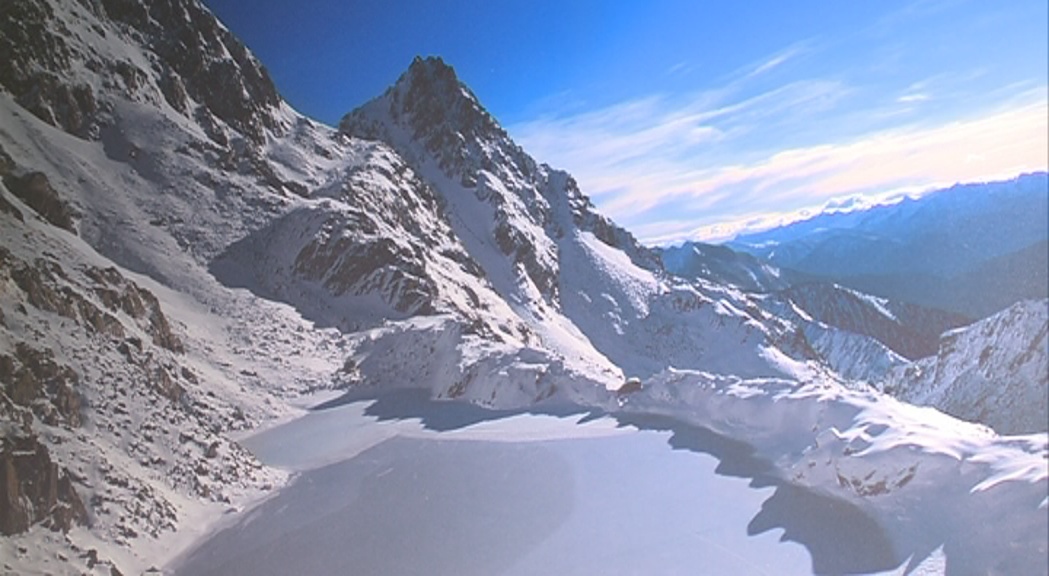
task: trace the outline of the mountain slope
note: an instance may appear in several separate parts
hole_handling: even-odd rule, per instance
[[[345,357],[341,336],[316,329],[286,308],[223,287],[207,272],[207,262],[240,236],[265,221],[349,153],[336,134],[290,112],[259,64],[198,2],[57,2],[21,0],[0,5],[0,177],[0,245],[3,255],[0,295],[0,458],[5,464],[2,553],[4,570],[19,573],[138,573],[164,560],[207,522],[286,481],[287,473],[263,466],[231,439],[234,433],[298,410],[287,402],[308,390],[329,387]]]
[[[1049,208],[1049,178],[1045,172],[1022,175],[1010,181],[958,185],[926,194],[917,199],[906,198],[901,202],[848,213],[827,213],[785,227],[738,237],[728,245],[794,270],[821,275],[851,276],[892,272],[923,272],[945,277],[953,276],[985,260],[1024,248],[1047,237],[1045,214]]]
[[[390,90],[342,118],[339,130],[347,136],[378,139],[391,146],[435,191],[446,208],[450,226],[497,293],[537,332],[544,347],[568,356],[579,355],[580,339],[630,375],[649,375],[668,365],[761,375],[783,374],[789,364],[773,358],[783,353],[770,351],[779,343],[787,354],[804,361],[813,357],[805,345],[793,345],[795,328],[763,313],[744,294],[712,284],[686,284],[666,277],[655,254],[638,244],[634,237],[596,212],[570,175],[538,163],[519,148],[440,58],[417,58]]]
[[[897,301],[904,301],[980,318],[1004,308],[1019,299],[1045,297],[1049,292],[1044,271],[1049,264],[1039,247],[1049,238],[1049,181],[1046,173],[1025,174],[1009,181],[960,185],[894,204],[856,212],[822,214],[811,219],[764,232],[741,236],[727,245],[766,260],[775,265]],[[993,283],[995,290],[986,290]]]
[[[840,280],[847,285],[869,291],[874,294],[885,295],[921,305],[965,312],[973,317],[980,318],[994,314],[1021,300],[1049,297],[1049,241],[1044,240],[1025,248],[999,256],[983,262],[955,277],[945,278],[924,274],[898,274],[850,277]]]
[[[656,250],[664,266],[670,273],[686,278],[700,278],[708,281],[731,284],[745,291],[766,292],[784,289],[803,280],[804,276],[770,264],[746,252],[738,252],[728,247],[698,242],[685,242],[681,245],[658,248]]]
[[[443,62],[419,59],[387,93],[347,117],[338,130],[312,122],[287,106],[251,53],[196,0],[19,0],[0,5],[0,103],[0,459],[7,470],[2,517],[4,570],[19,573],[140,573],[165,562],[217,520],[286,482],[289,473],[261,464],[235,441],[259,425],[300,415],[316,394],[365,393],[410,386],[488,406],[522,407],[541,402],[567,402],[609,410],[666,398],[659,384],[693,368],[682,390],[668,388],[682,400],[713,383],[739,401],[730,416],[745,434],[770,424],[743,401],[748,386],[768,387],[758,397],[797,387],[799,410],[822,414],[821,394],[842,393],[840,373],[862,380],[869,363],[887,371],[900,360],[875,341],[777,311],[778,304],[712,280],[686,281],[666,275],[654,255],[595,210],[569,175],[537,163],[517,147]],[[980,437],[973,450],[1000,455],[1014,468],[1045,448],[1019,447],[969,426],[962,438]],[[654,390],[630,397],[613,391],[632,375],[645,377]]]
[[[66,232],[37,217],[32,208],[9,196],[2,184],[0,193],[18,212],[0,215],[0,427],[0,460],[5,463],[4,505],[0,510],[5,567],[26,574],[44,569],[40,559],[90,555],[98,572],[118,566],[124,570],[163,558],[163,546],[205,510],[218,510],[241,503],[284,481],[285,473],[264,467],[229,437],[231,431],[248,429],[274,413],[263,400],[274,396],[262,386],[246,394],[241,366],[222,365],[223,330],[206,339],[193,329],[206,314],[195,311],[151,281],[118,268]],[[73,564],[50,567],[59,573],[76,572]],[[212,318],[207,327],[220,328],[224,325]]]
[[[776,297],[786,299],[818,321],[848,332],[870,336],[906,358],[913,360],[936,353],[941,333],[968,324],[972,321],[963,316],[905,303],[894,302],[865,294],[833,284],[821,283],[810,283],[794,286],[776,293]]]
[[[1003,434],[1018,434],[1044,431],[1049,417],[1049,399],[1046,394],[1049,384],[1049,300],[1020,302],[1001,312],[967,327],[943,334],[937,354],[895,370],[883,387],[885,391],[914,404],[934,406],[961,419],[985,423]]]
[[[744,252],[737,252],[727,247],[686,241],[682,246],[657,249],[657,253],[669,272],[682,277],[736,286],[745,291],[770,294],[761,300],[774,308],[774,313],[802,325],[814,321],[849,333],[871,337],[904,357],[913,360],[935,353],[941,332],[972,322],[970,318],[900,301],[891,301],[855,291],[833,283],[816,281],[806,275],[782,268]],[[1025,258],[1029,256],[1025,251],[1021,256]]]

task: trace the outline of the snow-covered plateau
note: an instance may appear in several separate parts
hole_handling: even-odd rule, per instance
[[[345,562],[379,573],[724,573],[1046,574],[1049,522],[1046,415],[1048,300],[1024,301],[974,324],[841,288],[780,286],[763,294],[739,285],[757,259],[698,266],[704,276],[687,278],[668,273],[658,255],[597,211],[569,174],[538,162],[519,147],[440,58],[417,58],[391,88],[329,128],[288,107],[255,57],[198,0],[16,0],[0,5],[0,373],[0,571],[13,574],[330,573]],[[276,538],[293,557],[267,563],[252,551]],[[931,321],[952,328],[931,342],[919,328]],[[405,539],[400,543],[344,540],[349,534]],[[491,551],[464,566],[461,551]]]

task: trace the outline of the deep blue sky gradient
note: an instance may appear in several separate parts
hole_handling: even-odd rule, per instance
[[[330,125],[395,82],[416,55],[440,55],[520,144],[539,160],[572,172],[599,208],[651,242],[723,234],[697,228],[727,221],[767,227],[772,216],[852,202],[852,196],[872,197],[964,181],[997,178],[1046,167],[1049,143],[1049,3],[1044,0],[888,0],[866,1],[798,0],[670,0],[636,1],[560,0],[313,0],[305,4],[278,0],[203,0],[263,61],[286,100],[301,112]]]
[[[908,4],[899,0],[860,2],[795,1],[787,2],[707,2],[685,1],[613,2],[594,0],[539,0],[523,2],[476,0],[404,0],[370,1],[316,0],[302,4],[279,0],[205,0],[211,9],[257,54],[270,71],[284,97],[302,112],[333,125],[348,110],[383,92],[407,67],[414,55],[441,55],[501,122],[508,125],[527,119],[569,92],[590,106],[600,106],[653,91],[681,91],[703,87],[793,44],[838,31],[844,36]],[[827,56],[834,61],[849,58],[851,50],[847,47]],[[684,62],[689,67],[685,73],[667,74],[669,69]]]

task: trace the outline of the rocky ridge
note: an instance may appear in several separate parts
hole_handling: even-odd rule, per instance
[[[882,390],[914,404],[932,406],[961,419],[985,423],[1003,434],[1025,434],[1044,431],[1049,414],[1049,399],[1046,394],[1049,382],[1049,300],[1019,302],[997,314],[966,327],[946,332],[941,338],[937,353],[911,364],[896,368],[881,386]]]
[[[44,568],[58,572],[141,571],[178,549],[180,538],[286,480],[287,474],[261,465],[231,438],[264,422],[297,414],[306,394],[350,387],[428,386],[435,396],[461,398],[488,406],[519,407],[547,400],[602,404],[630,376],[666,375],[668,366],[701,370],[705,378],[784,378],[832,383],[869,376],[842,374],[867,354],[892,355],[868,338],[847,334],[802,315],[781,315],[765,298],[710,279],[683,280],[667,274],[653,253],[597,212],[569,174],[537,162],[518,148],[444,62],[418,58],[388,92],[345,117],[338,130],[317,124],[287,107],[252,54],[197,1],[19,0],[0,7],[0,46],[13,57],[0,65],[0,221],[0,399],[7,501],[6,525],[17,533],[0,543],[6,571]]]
[[[763,374],[781,373],[782,369],[760,359],[759,348],[777,346],[800,363],[816,359],[797,327],[776,319],[745,294],[720,284],[675,280],[666,274],[656,254],[596,211],[570,175],[535,161],[515,144],[441,58],[418,58],[386,93],[344,116],[339,131],[351,137],[378,139],[392,147],[438,194],[453,231],[494,289],[537,334],[545,347],[557,350],[567,348],[547,327],[551,324],[571,324],[603,356],[629,374],[649,375],[669,362],[676,366],[725,370],[734,362],[740,370]],[[712,341],[717,330],[726,329],[722,342]],[[715,328],[710,332],[693,330],[698,323]],[[746,353],[723,341],[740,341]],[[725,347],[725,354],[712,352]],[[726,360],[718,367],[715,359]]]

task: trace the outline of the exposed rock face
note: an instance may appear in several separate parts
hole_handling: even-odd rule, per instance
[[[494,165],[501,160],[495,150],[483,150],[479,144],[492,138],[505,139],[509,136],[480,105],[471,91],[460,83],[453,69],[438,58],[416,58],[391,93],[391,114],[404,120],[411,129],[413,138],[423,144],[427,150],[438,158],[442,169],[457,175]],[[342,121],[349,132],[352,127],[352,115]],[[518,148],[523,160],[524,152]]]
[[[4,386],[3,390],[13,403],[30,409],[47,424],[53,425],[63,424],[73,428],[81,426],[81,400],[77,390],[80,375],[72,369],[56,362],[50,350],[38,350],[23,342],[19,342],[16,347],[15,356],[0,355],[0,381]]]
[[[143,45],[148,45],[157,57],[152,64],[159,81],[131,60],[113,60],[89,46],[86,53],[69,38],[70,30],[54,27],[56,6],[42,0],[16,0],[0,5],[0,53],[6,54],[0,65],[0,84],[7,88],[24,107],[46,122],[82,137],[97,137],[101,114],[109,109],[74,67],[81,64],[104,80],[104,86],[122,91],[129,97],[148,101],[162,98],[179,113],[190,114],[193,101],[203,106],[198,114],[216,117],[255,142],[262,143],[267,130],[279,129],[271,111],[281,100],[266,70],[228,30],[221,26],[201,3],[184,0],[107,0],[100,2],[82,2],[72,9],[77,19],[116,22],[123,26],[122,32]],[[98,23],[93,29],[104,37],[108,32]]]
[[[369,293],[386,285],[392,285],[389,302],[395,310],[408,314],[432,314],[434,310],[433,302],[436,296],[436,288],[426,275],[425,269],[410,249],[387,238],[381,238],[369,243],[358,243],[354,239],[344,236],[327,243],[324,238],[316,238],[305,246],[295,259],[295,271],[307,280],[320,280],[333,295],[339,296],[352,289],[359,294]]]
[[[122,312],[134,320],[152,339],[154,343],[174,352],[183,352],[183,344],[174,333],[155,296],[150,292],[125,279],[115,268],[101,269],[89,267],[85,270],[87,276],[96,282],[94,292],[108,312],[104,310],[70,285],[70,278],[57,262],[40,257],[30,264],[12,255],[6,248],[0,247],[0,279],[11,279],[24,293],[29,303],[36,307],[71,319],[93,332],[123,339],[127,331],[114,313]]]
[[[181,498],[229,503],[230,487],[274,482],[274,475],[221,433],[250,426],[248,415],[214,396],[214,382],[184,364],[184,344],[155,294],[114,267],[99,264],[98,256],[77,245],[71,249],[69,237],[52,226],[28,226],[5,214],[0,214],[0,389],[0,534],[36,543],[32,528],[41,525],[61,532],[90,520],[92,534],[103,542],[134,552],[142,542],[156,541],[179,528]],[[84,554],[71,539],[46,540],[64,551],[58,557],[72,565],[56,570],[60,573],[86,557],[88,569],[119,571],[105,553]]]
[[[74,525],[85,525],[88,519],[85,507],[73,486],[68,473],[52,461],[47,448],[34,436],[15,437],[9,436],[0,440],[0,533],[8,536],[22,532],[38,522],[42,522],[53,530],[66,532]]]
[[[178,371],[158,364],[143,353],[143,345],[138,337],[132,336],[117,315],[124,314],[133,324],[150,336],[153,344],[175,353],[184,352],[182,341],[174,333],[155,295],[123,277],[115,268],[84,267],[84,275],[95,283],[91,289],[76,283],[57,262],[42,257],[28,264],[0,246],[0,281],[9,281],[20,290],[22,297],[33,307],[73,320],[89,333],[122,342],[117,347],[130,363],[138,365],[146,374],[142,381],[174,404],[181,404],[186,390],[178,381]],[[14,404],[29,408],[46,424],[78,427],[81,423],[82,400],[77,388],[80,377],[76,371],[55,361],[53,352],[48,349],[37,349],[24,342],[17,342],[14,356],[0,354],[0,388]],[[84,295],[93,293],[101,304]]]
[[[380,139],[392,145],[418,171],[423,171],[423,157],[435,158],[439,169],[449,180],[460,184],[489,206],[493,223],[490,235],[502,254],[520,263],[538,291],[552,301],[557,299],[557,248],[544,232],[554,224],[549,201],[543,197],[538,165],[508,135],[479,103],[474,95],[458,79],[453,69],[438,58],[416,58],[398,82],[379,99],[345,116],[340,124],[340,130],[349,135]],[[408,139],[399,139],[395,133],[398,129],[407,132]],[[520,185],[509,191],[504,186],[511,182]]]
[[[454,214],[476,209],[463,207],[480,202],[484,207],[487,222],[456,222],[453,216],[452,226],[462,238],[476,237],[497,247],[500,254],[521,267],[525,277],[550,304],[557,306],[560,300],[560,250],[558,243],[574,228],[590,232],[609,246],[623,250],[639,266],[653,270],[661,268],[655,256],[636,242],[632,235],[599,214],[569,175],[539,164],[519,147],[440,58],[416,58],[394,86],[380,97],[344,116],[339,129],[347,135],[381,140],[393,147],[416,171],[430,180]],[[478,261],[477,248],[467,244]]]
[[[135,320],[152,338],[153,343],[176,353],[182,353],[184,349],[181,341],[172,331],[168,320],[161,309],[159,302],[154,294],[123,277],[117,269],[112,267],[104,269],[89,267],[84,270],[86,275],[95,282],[94,292],[106,307],[112,312],[122,311]]]
[[[73,210],[59,195],[52,187],[46,175],[39,172],[30,172],[20,177],[8,176],[3,178],[4,183],[12,193],[21,199],[49,223],[69,231],[75,233],[75,214]]]
[[[334,188],[319,193],[339,199],[323,208],[295,209],[233,245],[211,265],[217,278],[228,285],[247,287],[268,298],[290,302],[314,322],[348,331],[381,325],[383,317],[394,318],[452,312],[475,324],[480,332],[490,332],[495,339],[502,338],[491,331],[498,321],[507,319],[492,309],[500,303],[484,278],[482,270],[459,243],[445,221],[439,203],[402,163],[399,168],[407,170],[399,177],[387,169],[355,171]],[[325,301],[339,301],[339,307],[324,308]]]
[[[914,360],[934,354],[938,350],[940,336],[943,332],[969,324],[972,320],[961,315],[900,302],[893,302],[867,295],[829,283],[806,283],[778,292],[776,296],[791,302],[818,321],[843,330],[872,337],[907,359]]]
[[[1049,399],[1046,394],[1049,383],[1049,300],[1019,302],[997,314],[966,327],[947,332],[942,336],[937,354],[895,370],[883,390],[911,403],[931,406],[962,419],[986,424],[1003,434],[1020,434],[1046,431],[1049,421]]]
[[[98,111],[92,88],[85,84],[66,81],[74,54],[62,34],[51,26],[55,12],[50,4],[41,0],[14,0],[0,5],[0,52],[6,56],[0,60],[0,83],[11,92],[22,106],[44,121],[74,134],[83,136],[89,133],[93,115]]]
[[[105,0],[100,3],[107,17],[126,26],[129,33],[140,36],[159,56],[162,78],[160,88],[167,103],[180,112],[188,111],[188,98],[200,103],[212,114],[257,143],[264,141],[266,130],[279,128],[270,111],[282,101],[266,70],[234,35],[218,23],[206,8],[197,2],[185,0],[165,0],[145,2],[141,0]],[[121,76],[133,78],[137,75],[130,70]]]

